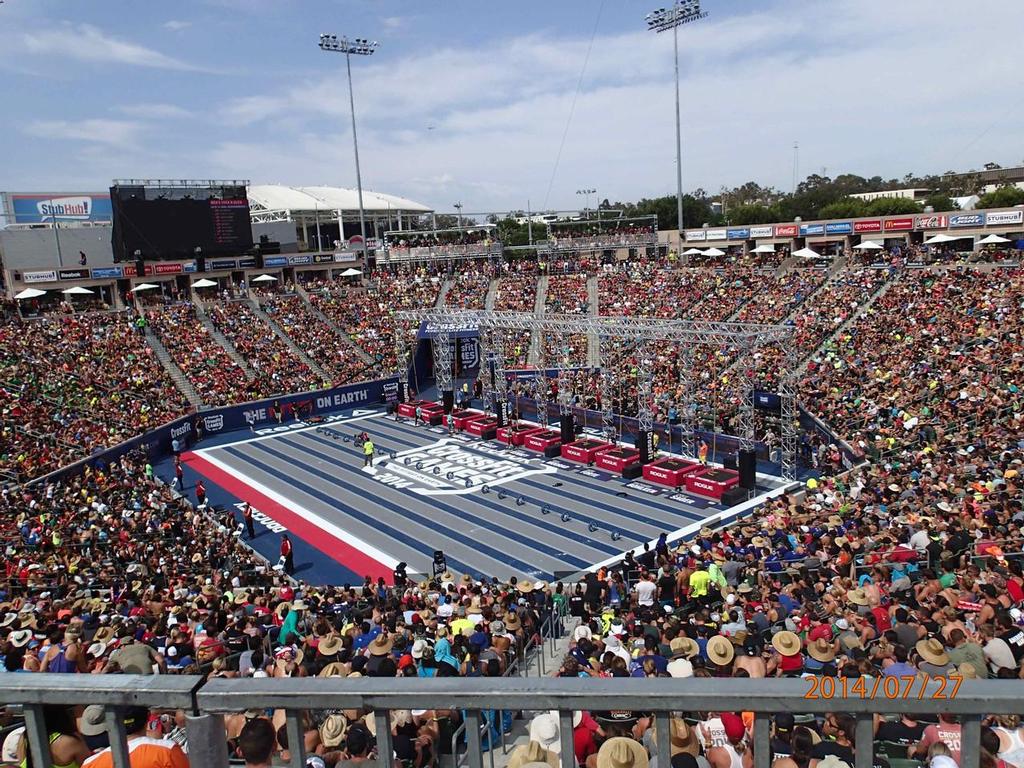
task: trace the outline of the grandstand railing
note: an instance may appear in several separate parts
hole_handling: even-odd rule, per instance
[[[863,695],[846,694],[838,682],[849,678],[833,678],[835,696],[812,695],[814,681],[805,679],[697,678],[455,678],[314,678],[214,679],[204,683],[200,676],[0,675],[0,701],[23,708],[34,765],[52,765],[42,708],[46,705],[103,704],[117,768],[128,767],[127,745],[118,710],[133,706],[186,710],[189,760],[196,767],[225,768],[228,764],[223,715],[248,710],[285,710],[292,767],[304,767],[303,711],[354,709],[372,711],[377,724],[378,764],[390,768],[393,751],[389,712],[398,709],[457,709],[463,711],[467,743],[466,760],[469,768],[483,768],[482,719],[499,701],[502,709],[530,712],[556,710],[559,714],[562,755],[574,754],[573,711],[626,710],[653,716],[658,733],[669,734],[673,712],[754,712],[753,754],[756,768],[769,767],[771,717],[781,712],[822,716],[831,712],[847,712],[856,718],[856,768],[873,766],[874,714],[958,715],[961,723],[961,768],[979,767],[981,724],[984,715],[1018,713],[1020,706],[1020,681],[932,680],[907,686],[907,696],[883,695],[869,678]],[[657,740],[658,765],[671,765],[670,739]]]

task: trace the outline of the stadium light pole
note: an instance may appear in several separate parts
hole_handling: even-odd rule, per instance
[[[673,30],[675,76],[676,138],[677,156],[676,160],[677,178],[677,225],[680,245],[682,240],[682,231],[684,226],[682,198],[681,143],[679,70],[678,49],[678,27],[706,17],[708,13],[701,10],[699,0],[675,0],[671,8],[660,8],[648,14],[645,18],[649,30],[659,33],[669,30]]]
[[[586,208],[585,209],[587,214],[586,218],[589,219],[590,206],[589,204],[590,194],[596,194],[597,190],[592,188],[586,188],[584,189],[577,190],[576,194],[579,196],[584,196]]]
[[[375,41],[358,38],[351,41],[344,36],[339,38],[335,35],[321,34],[319,40],[319,48],[326,52],[344,53],[346,58],[346,65],[349,90],[356,174],[362,249],[364,265],[368,259],[365,218],[357,137],[351,69],[351,55],[370,56],[379,44]],[[343,224],[339,220],[339,227],[343,232]]]

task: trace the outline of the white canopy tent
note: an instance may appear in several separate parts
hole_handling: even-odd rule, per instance
[[[792,255],[804,258],[822,258],[821,254],[809,248],[805,247],[793,252]]]
[[[752,253],[774,253],[777,251],[772,245],[763,244],[759,245],[750,251]]]
[[[683,256],[701,255],[703,253],[700,249],[691,247],[682,253]]]
[[[81,295],[94,294],[94,291],[84,287],[80,286],[74,286],[63,290],[61,293],[67,295]]]
[[[202,278],[192,283],[192,288],[206,288],[217,287],[218,283],[214,281],[210,280],[206,278]]]
[[[884,250],[884,246],[874,241],[865,241],[853,247],[854,249],[867,250]]]
[[[997,244],[1011,242],[1009,238],[1004,237],[994,234],[990,234],[978,242],[979,245]]]
[[[264,282],[277,281],[277,278],[268,274],[262,274],[252,279],[250,282]]]
[[[725,255],[725,252],[715,247],[712,247],[702,252],[702,255],[716,257]]]
[[[160,287],[156,284],[148,283],[140,283],[132,288],[130,292],[139,292],[157,289]]]
[[[344,271],[341,274],[342,277],[350,277],[359,276],[363,274],[361,270],[353,268],[349,268]]]
[[[44,295],[47,291],[33,288],[25,288],[13,297],[18,300],[36,298]]]
[[[961,238],[954,237],[943,233],[939,233],[924,241],[924,245],[932,245],[952,242]]]

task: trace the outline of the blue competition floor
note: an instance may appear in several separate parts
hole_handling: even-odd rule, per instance
[[[660,533],[699,528],[704,520],[724,508],[711,500],[620,477],[560,459],[545,460],[543,455],[425,426],[367,410],[338,414],[319,427],[299,424],[219,436],[205,441],[186,457],[185,491],[191,493],[196,477],[202,475],[212,503],[229,507],[248,500],[258,512],[254,548],[276,563],[282,530],[288,531],[295,545],[296,577],[312,582],[360,583],[365,575],[387,575],[399,560],[408,563],[410,572],[430,573],[434,550],[443,550],[450,570],[481,576],[527,576],[548,580],[575,572],[656,538]],[[365,430],[379,451],[374,467],[366,467],[353,438]],[[167,462],[157,471],[169,480],[173,470]],[[765,492],[780,484],[759,479]]]

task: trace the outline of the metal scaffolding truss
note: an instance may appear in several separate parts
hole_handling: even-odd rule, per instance
[[[426,321],[433,333],[434,364],[439,392],[452,391],[452,336],[458,331],[478,329],[482,349],[480,359],[497,361],[494,389],[485,400],[492,406],[506,396],[504,339],[507,334],[525,332],[556,336],[579,334],[598,339],[602,353],[619,341],[634,345],[642,354],[637,373],[638,416],[641,430],[652,429],[653,350],[663,344],[675,344],[680,350],[679,372],[684,392],[691,394],[691,402],[680,403],[685,443],[697,427],[694,411],[696,380],[694,348],[704,346],[727,347],[737,351],[737,366],[743,381],[742,404],[737,413],[736,430],[741,447],[752,448],[757,439],[755,421],[755,355],[759,349],[775,344],[784,352],[779,374],[781,463],[783,477],[794,479],[799,436],[796,412],[796,383],[797,355],[792,343],[793,327],[783,325],[623,317],[614,317],[463,310],[445,307],[397,312],[396,320]],[[607,371],[601,370],[602,422],[606,431],[612,431],[614,416],[611,407],[613,385]],[[565,413],[570,407],[571,390],[567,360],[558,360],[559,407]],[[538,401],[538,413],[545,412],[542,372],[534,380],[534,396]],[[404,344],[396,350],[400,361],[406,357]],[[546,363],[542,358],[537,367],[543,372]]]

